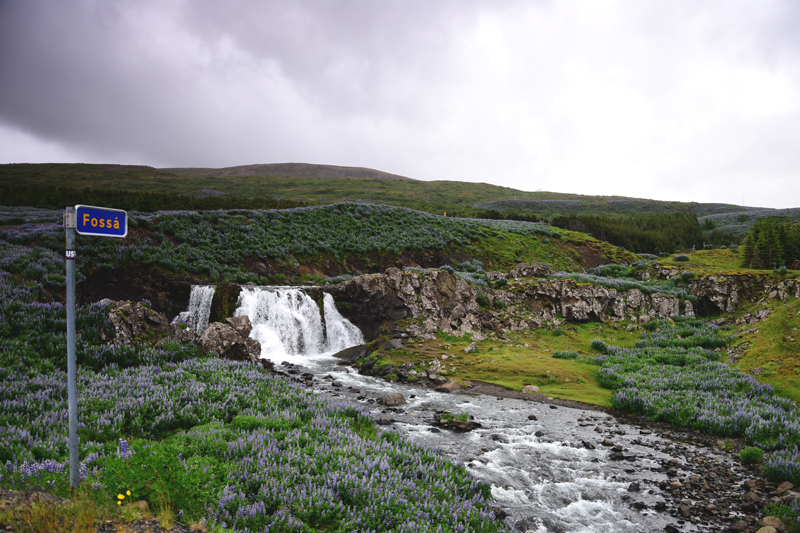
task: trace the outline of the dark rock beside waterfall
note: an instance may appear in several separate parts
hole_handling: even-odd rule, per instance
[[[236,308],[241,288],[239,285],[227,282],[222,282],[216,285],[208,322],[221,322],[228,318],[232,317]]]
[[[95,268],[85,272],[86,279],[76,286],[76,304],[87,305],[107,298],[116,302],[149,300],[153,309],[161,313],[170,321],[181,311],[185,310],[189,303],[192,284],[206,284],[205,279],[193,274],[166,274],[156,266],[137,265],[127,268]]]
[[[196,342],[198,335],[190,328],[184,328],[170,323],[166,317],[140,302],[121,301],[115,302],[107,299],[100,302],[109,304],[108,315],[113,331],[101,331],[101,338],[105,341],[115,344],[154,344],[167,337],[174,338],[182,343]]]
[[[509,515],[506,511],[499,507],[493,506],[491,508],[497,520],[502,521]]]
[[[241,333],[246,331],[248,335],[252,327],[248,317],[238,317],[234,319],[227,319],[225,323],[216,322],[211,324],[200,339],[201,346],[205,352],[209,353],[213,352],[226,359],[237,361],[259,362],[261,347],[259,342]]]
[[[250,320],[247,316],[242,316],[240,317],[234,317],[226,318],[224,322],[234,328],[234,329],[240,336],[244,337],[248,337],[252,331],[252,324]]]
[[[334,354],[333,356],[346,362],[351,363],[355,362],[359,360],[367,355],[367,349],[365,345],[360,345],[348,348]]]

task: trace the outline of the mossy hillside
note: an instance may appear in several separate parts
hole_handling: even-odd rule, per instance
[[[535,261],[552,265],[552,269],[567,271],[579,271],[584,268],[581,256],[573,247],[563,246],[560,242],[544,237],[511,234],[497,231],[476,241],[471,249],[475,256],[484,262],[486,270],[507,271],[520,263],[528,263]]]
[[[743,345],[744,351],[743,356],[735,362],[734,366],[753,375],[760,381],[774,387],[776,394],[788,397],[800,403],[800,300],[791,298],[785,302],[778,300],[768,300],[742,307],[737,314],[742,314],[764,308],[770,309],[771,316],[752,325],[739,326],[739,339],[733,346]]]
[[[605,325],[598,323],[586,323],[553,329],[530,330],[522,334],[509,334],[505,341],[493,337],[477,343],[478,351],[468,354],[463,351],[472,341],[471,336],[457,337],[439,333],[436,340],[419,340],[407,342],[402,349],[386,350],[380,347],[381,341],[375,343],[376,350],[371,357],[375,358],[377,369],[389,364],[396,366],[412,362],[417,372],[431,368],[434,359],[439,359],[445,376],[460,382],[472,380],[491,383],[518,391],[527,385],[537,385],[542,394],[556,398],[571,400],[607,407],[611,406],[612,391],[601,387],[597,375],[600,366],[582,360],[558,359],[552,357],[555,352],[572,350],[584,359],[596,355],[590,347],[592,339],[598,338],[622,346],[633,346],[641,333],[628,330],[621,324]]]

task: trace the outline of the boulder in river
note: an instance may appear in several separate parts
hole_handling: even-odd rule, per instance
[[[394,406],[398,405],[407,404],[402,394],[398,393],[394,393],[382,397],[378,399],[378,403],[382,405],[389,406]]]
[[[335,357],[343,360],[348,363],[352,363],[357,361],[361,359],[367,355],[367,350],[365,345],[357,345],[340,351],[332,355]]]
[[[462,385],[457,382],[452,380],[448,380],[443,384],[436,387],[435,390],[439,392],[444,392],[449,393],[465,389]]]
[[[434,424],[436,426],[458,432],[468,432],[482,427],[480,423],[476,422],[466,415],[455,417],[451,414],[446,412],[435,415]]]

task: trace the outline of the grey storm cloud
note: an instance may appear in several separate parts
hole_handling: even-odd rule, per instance
[[[779,207],[797,206],[800,191],[800,57],[800,3],[793,0],[750,1],[487,1],[471,0],[416,1],[94,0],[0,0],[0,162],[39,161],[121,162],[165,166],[214,166],[293,161],[365,166],[416,178],[490,182],[518,188],[694,201],[720,201]]]

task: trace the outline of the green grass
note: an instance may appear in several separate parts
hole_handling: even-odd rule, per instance
[[[709,250],[701,250],[691,253],[686,253],[690,261],[674,261],[674,254],[657,260],[662,266],[694,271],[698,274],[717,274],[732,275],[745,274],[768,275],[774,274],[772,270],[754,269],[749,269],[741,266],[741,259],[739,253],[726,249],[713,249]],[[790,273],[797,272],[789,270]]]
[[[740,258],[738,254],[728,249],[714,249],[712,250],[702,250],[685,254],[689,256],[689,261],[678,262],[674,260],[674,254],[664,258],[659,258],[658,262],[664,266],[677,267],[683,269],[694,270],[698,272],[713,273],[720,271],[731,271],[739,269]]]
[[[742,340],[750,342],[749,347],[742,358],[737,361],[736,366],[748,373],[752,368],[761,368],[763,372],[755,377],[760,381],[772,385],[778,395],[788,397],[800,403],[800,300],[791,298],[784,303],[778,300],[768,300],[768,305],[772,312],[771,316],[751,326],[742,326],[741,329],[746,330],[758,329],[758,333],[743,334]]]
[[[574,351],[586,358],[597,355],[590,347],[592,339],[599,338],[619,346],[632,347],[639,336],[639,332],[629,332],[620,326],[612,326],[595,323],[585,323],[574,326],[563,326],[560,334],[552,330],[541,329],[531,330],[519,335],[509,335],[510,343],[492,339],[479,342],[477,352],[468,354],[463,351],[472,341],[469,335],[462,338],[439,333],[436,340],[408,342],[404,349],[388,352],[378,350],[379,366],[391,363],[396,365],[413,362],[418,370],[429,368],[434,358],[439,358],[448,378],[461,382],[472,380],[491,383],[515,390],[520,390],[526,385],[537,385],[542,394],[556,398],[576,401],[611,408],[612,390],[601,387],[597,375],[600,366],[581,360],[552,358],[553,353],[560,351]],[[441,360],[442,355],[447,355],[446,360]]]

